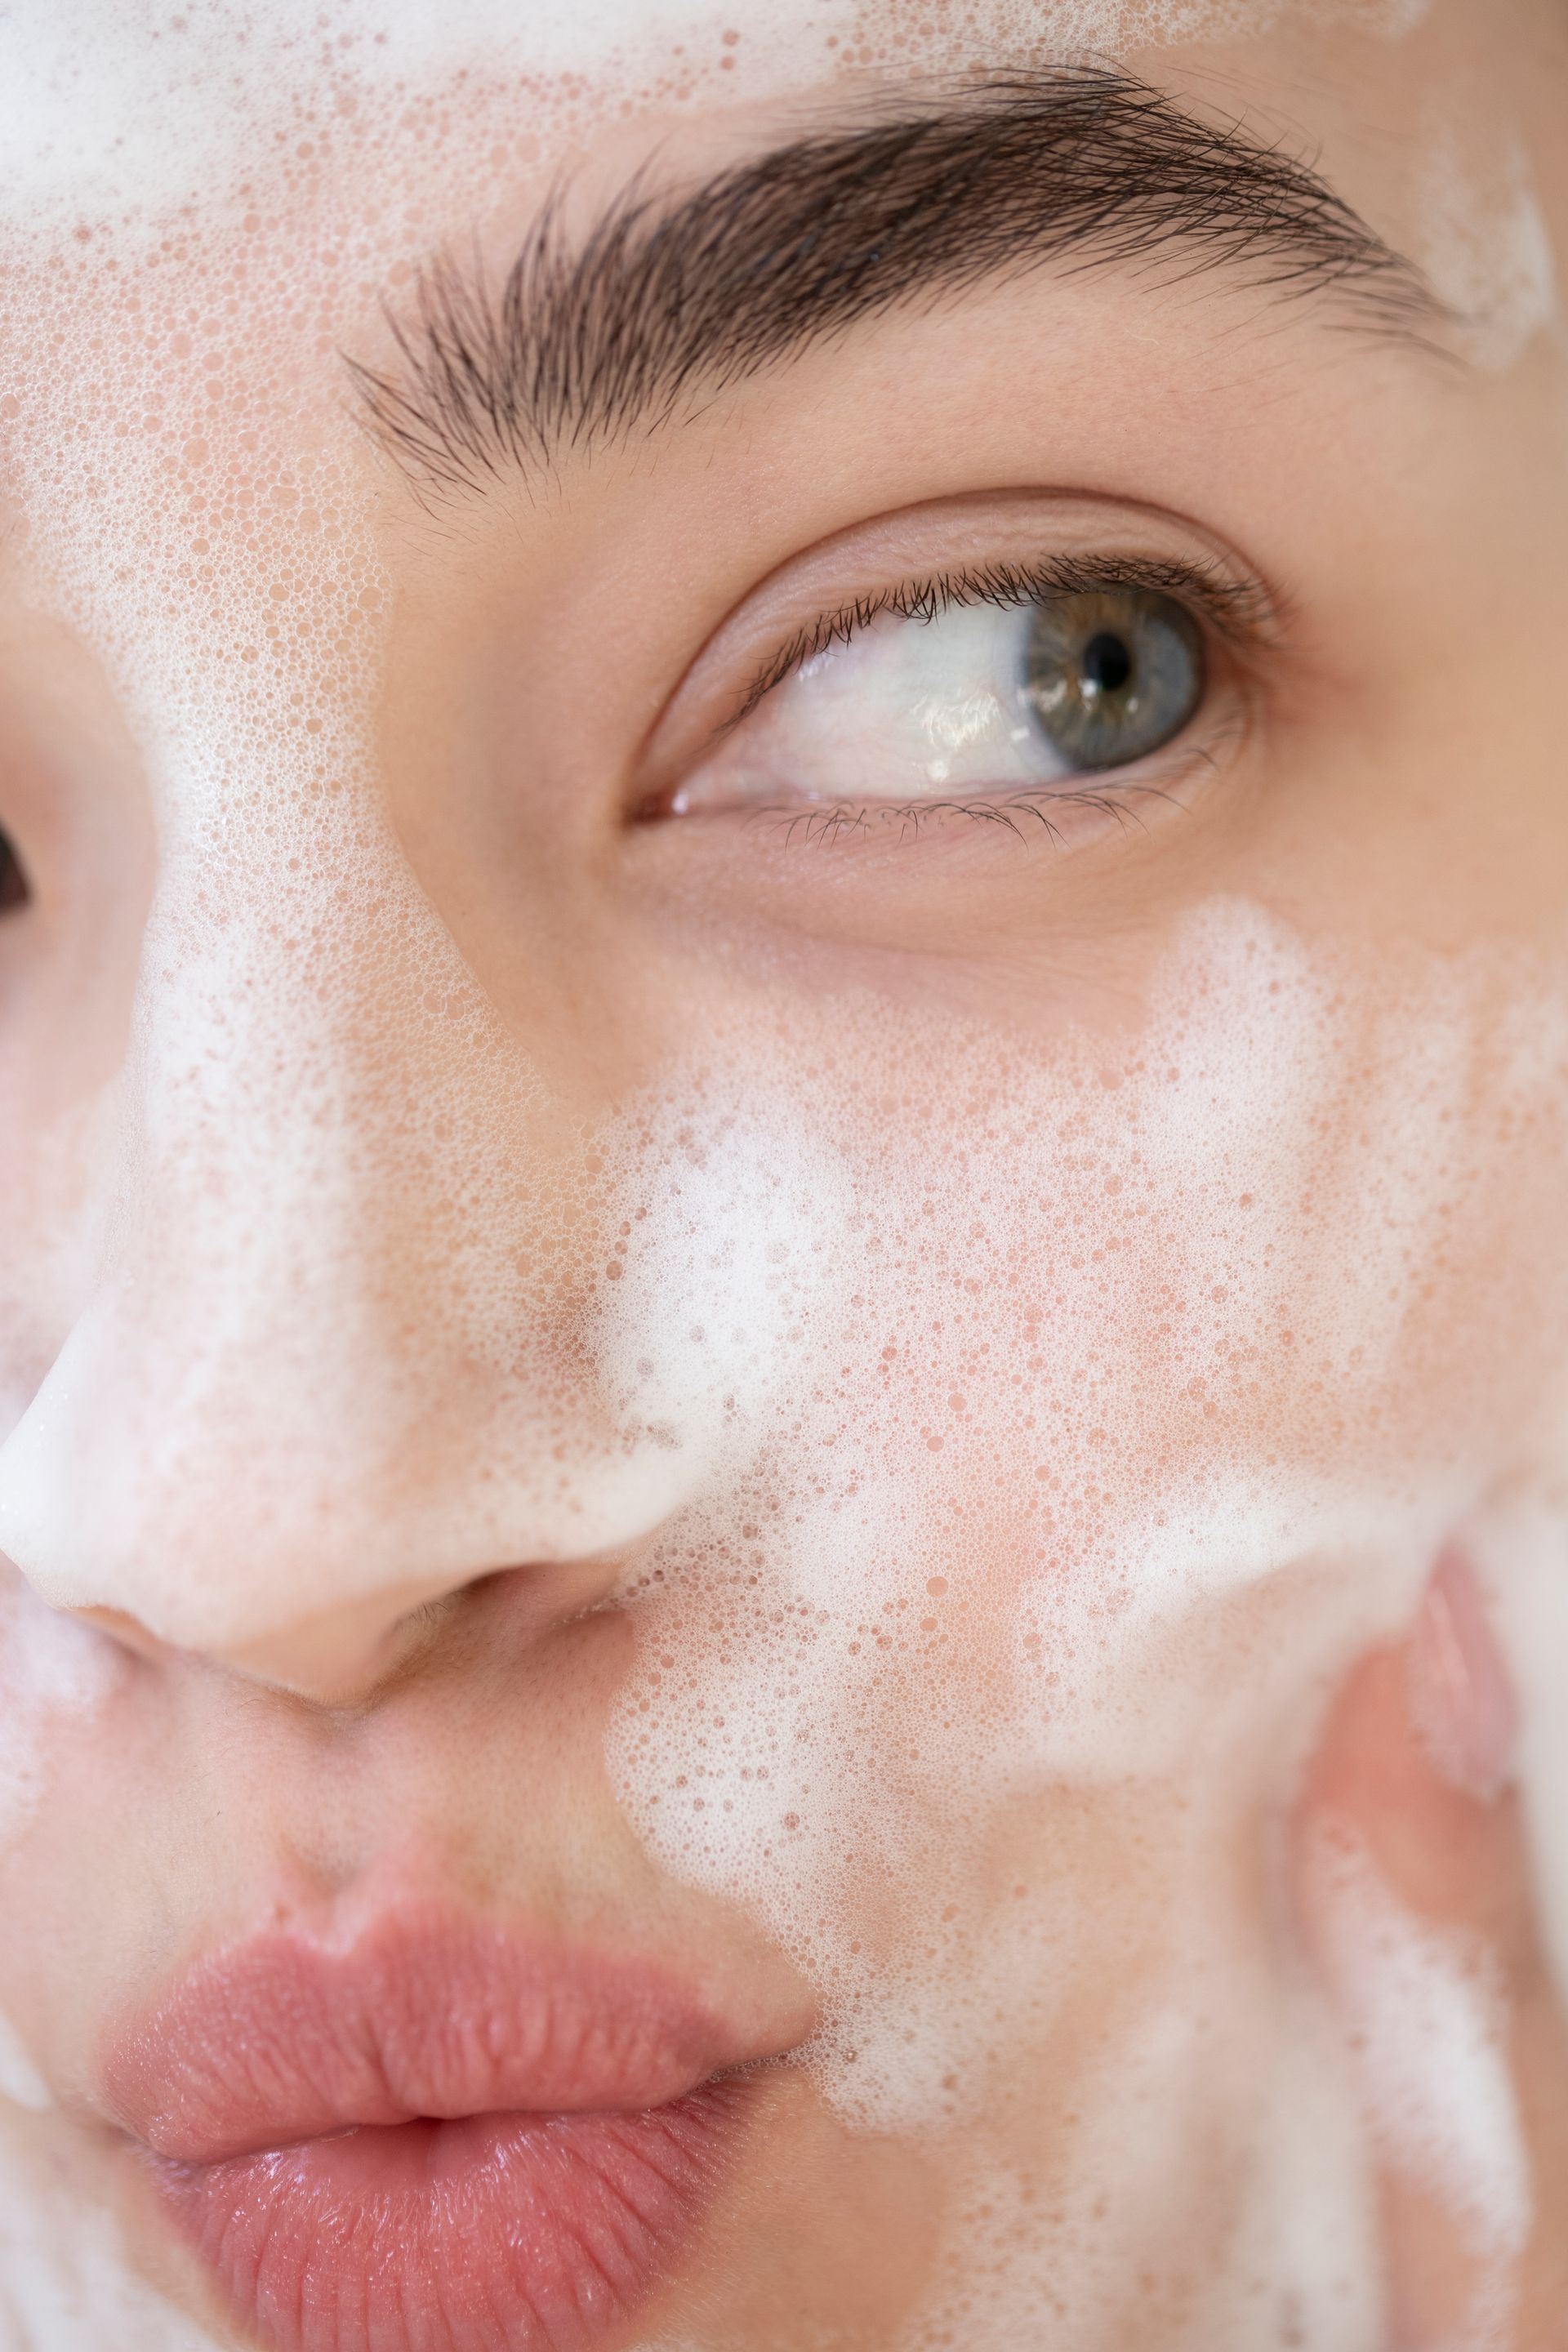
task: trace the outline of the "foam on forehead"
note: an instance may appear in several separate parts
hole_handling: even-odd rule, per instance
[[[268,163],[268,141],[310,95],[350,91],[371,108],[470,77],[475,86],[521,76],[541,131],[577,112],[596,84],[604,103],[617,107],[628,90],[642,98],[800,88],[845,63],[936,69],[972,63],[978,43],[990,63],[1169,41],[1247,37],[1288,19],[1351,23],[1389,37],[1415,28],[1432,0],[967,0],[967,5],[914,7],[900,0],[457,0],[435,9],[417,0],[346,0],[326,11],[313,0],[200,0],[175,14],[154,0],[58,0],[58,5],[13,13],[0,29],[0,200],[9,224],[45,217],[65,225],[129,205],[157,210],[217,194],[234,164],[237,140],[250,164]]]

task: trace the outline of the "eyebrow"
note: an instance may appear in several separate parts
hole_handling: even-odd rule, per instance
[[[639,173],[580,238],[567,232],[563,188],[548,200],[498,290],[479,268],[439,257],[421,275],[410,316],[388,315],[396,357],[384,372],[347,362],[373,433],[426,494],[476,488],[515,466],[545,467],[634,429],[666,425],[692,405],[895,308],[935,304],[1056,264],[1074,272],[1122,268],[1162,286],[1219,272],[1283,301],[1327,300],[1371,331],[1419,342],[1442,309],[1413,264],[1384,242],[1310,163],[1252,136],[1239,121],[1206,122],[1151,86],[1110,67],[994,79],[935,104],[795,139],[673,195]]]

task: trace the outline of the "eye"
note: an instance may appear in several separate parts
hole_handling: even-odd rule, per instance
[[[1184,600],[1164,587],[1114,580],[1069,585],[1024,584],[992,573],[976,582],[942,581],[909,593],[914,606],[839,615],[824,625],[829,641],[792,658],[783,676],[761,688],[707,758],[643,813],[654,817],[739,810],[896,807],[1059,793],[1065,802],[1083,780],[1132,766],[1177,739],[1204,708],[1209,687],[1205,629]]]
[[[30,893],[21,863],[8,837],[0,831],[0,919],[28,903]]]
[[[1115,588],[1101,592],[1062,595],[1041,603],[1034,616],[1026,650],[1024,698],[1051,746],[1075,773],[1101,772],[1139,761],[1174,739],[1190,722],[1205,698],[1205,666],[1203,633],[1191,614],[1173,596],[1152,589]]]

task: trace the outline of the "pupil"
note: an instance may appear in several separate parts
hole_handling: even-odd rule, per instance
[[[1100,632],[1091,638],[1084,650],[1082,667],[1085,683],[1099,695],[1114,695],[1126,688],[1132,675],[1132,659],[1124,640],[1111,632]]]

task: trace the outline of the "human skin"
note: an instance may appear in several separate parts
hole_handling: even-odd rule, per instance
[[[1339,1061],[1322,1117],[1343,1137],[1378,1126],[1393,1048],[1368,1042],[1384,1001],[1416,1009],[1459,974],[1480,1171],[1369,1407],[1347,1361],[1313,1388],[1282,1356],[1213,1414],[1161,1389],[1154,1329],[1071,1334],[1158,1396],[1121,1399],[1110,1461],[1330,1458],[1381,1413],[1391,1455],[1470,1439],[1502,1475],[1552,1442],[1519,1433],[1559,1376],[1552,1323],[1564,1268],[1541,1239],[1563,1139],[1534,1098],[1521,1115],[1488,1057],[1519,1002],[1545,1033],[1567,994],[1568,812],[1550,653],[1568,625],[1568,352],[1555,317],[1432,320],[1422,348],[1226,275],[1041,270],[894,310],[711,396],[470,492],[410,479],[352,413],[341,354],[394,365],[376,278],[332,251],[357,162],[255,197],[260,230],[213,229],[208,280],[245,267],[278,285],[310,254],[312,307],[226,328],[215,403],[195,330],[143,271],[145,310],[104,332],[127,372],[147,318],[195,341],[162,379],[169,446],[187,452],[165,509],[109,480],[105,537],[77,539],[48,435],[68,400],[26,410],[8,494],[18,520],[3,646],[12,747],[0,807],[33,891],[0,921],[14,1432],[0,1495],[18,1712],[37,1715],[33,1782],[0,1854],[0,2006],[56,2104],[5,2116],[24,2171],[115,2216],[131,2265],[221,2341],[249,2341],[157,2202],[104,2089],[103,2043],[201,1956],[268,1927],[328,1944],[397,1905],[438,1900],[608,1950],[632,1950],[696,1985],[758,2061],[747,2131],[675,2273],[606,2341],[748,2347],[896,2347],[964,2262],[977,2158],[957,2129],[866,2122],[815,2056],[838,1980],[820,1971],[753,1878],[680,1866],[651,1825],[618,1712],[662,1622],[637,1592],[691,1491],[640,1519],[616,1482],[632,1452],[595,1353],[637,1147],[625,1139],[754,1065],[827,1133],[819,1074],[872,1096],[896,1153],[912,1039],[922,1117],[978,1122],[1011,1071],[1131,1068],[1191,927],[1218,902],[1300,942]],[[1283,592],[1288,625],[1217,671],[1234,695],[1207,759],[1131,824],[1103,812],[1020,833],[952,814],[833,840],[699,810],[672,815],[658,795],[700,773],[755,665],[805,615],[973,546],[1218,548]],[[1335,1958],[1334,1842],[1369,1857],[1405,1914],[1497,1984],[1534,2205],[1503,2285],[1465,2340],[1530,2348],[1568,2343],[1568,2064],[1538,1885],[1541,1831],[1485,1699],[1492,1635],[1421,1718],[1433,1605],[1419,1576],[1399,1607],[1301,1632],[1312,1663],[1273,1750],[1255,1727],[1215,1868],[1239,1946],[1269,1947],[1280,1906],[1288,1939],[1353,2041],[1353,1992]],[[1476,294],[1433,159],[1469,175],[1482,295],[1500,277],[1497,188],[1523,169],[1546,231],[1568,234],[1568,36],[1559,8],[1445,0],[1399,39],[1300,8],[1222,43],[1129,44],[1119,61],[1156,88],[1312,157],[1442,296]],[[1131,2042],[1184,1874],[1180,1776],[1037,1781],[994,1802],[983,1834],[911,1775],[910,1918],[867,1895],[849,1922],[890,1976],[941,1915],[950,1876],[989,1936],[1016,1880],[1060,1886],[1091,1924],[1044,2025],[1016,1985],[999,2032],[1016,2079],[994,2137],[1058,2190],[1080,2157],[1084,2050]],[[396,302],[409,261],[468,237],[498,268],[565,162],[585,209],[651,159],[674,183],[797,136],[868,93],[925,102],[932,84],[889,58],[784,93],[626,110],[607,58],[602,99],[570,120],[537,100],[536,152],[480,205],[375,229]],[[1205,2317],[1248,2159],[1216,2091],[1205,2145],[1110,2213],[1105,2243],[1138,2255],[1061,2343],[1252,2345]],[[1486,2267],[1459,2210],[1369,2124],[1375,2336],[1360,2316],[1324,2346],[1442,2344]],[[1162,1657],[1216,1714],[1238,1666],[1289,1649],[1292,1604],[1241,1599]],[[970,1693],[1002,1677],[1015,1559],[996,1532],[943,1581],[976,1597]],[[133,602],[82,588],[86,549],[166,575],[173,633],[139,701]],[[463,1286],[483,1292],[504,1257],[517,1281],[505,1387]],[[53,1702],[31,1696],[44,1601],[84,1626]],[[1326,1263],[1363,1247],[1354,1197],[1321,1165]],[[293,679],[324,760],[268,768]],[[262,697],[245,705],[243,663],[272,600],[308,626],[265,652]],[[996,1529],[1034,1496],[1035,1464],[1001,1448]],[[974,2305],[973,2341],[1051,2342],[1006,2305]],[[872,1717],[895,1784],[916,1701]],[[1169,1178],[1142,1263],[1188,1211]],[[90,394],[90,346],[70,344],[76,396]]]

